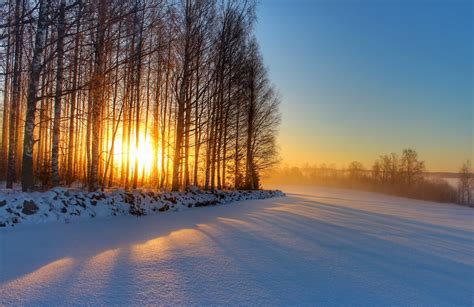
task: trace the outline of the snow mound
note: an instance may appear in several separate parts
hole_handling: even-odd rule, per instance
[[[168,211],[178,211],[194,207],[201,207],[228,203],[243,200],[262,199],[285,196],[281,190],[232,191],[203,191],[193,187],[184,192],[173,192],[161,193],[152,191],[140,190],[131,191],[117,190],[106,192],[91,192],[75,191],[64,188],[57,188],[44,192],[22,193],[24,192],[0,193],[0,227],[12,227],[18,224],[37,224],[57,221],[68,223],[73,220],[77,219],[126,215],[143,216]]]

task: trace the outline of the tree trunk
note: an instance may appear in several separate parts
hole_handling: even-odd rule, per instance
[[[252,151],[254,122],[255,104],[254,86],[252,83],[250,86],[250,98],[247,117],[247,133],[246,156],[246,185],[248,189],[255,189],[254,174],[254,165]]]
[[[15,18],[14,16],[15,24],[15,40],[14,61],[12,87],[12,95],[10,112],[10,116],[8,150],[7,180],[6,187],[11,189],[13,186],[13,182],[16,181],[16,171],[17,129],[17,118],[19,117],[19,113],[21,86],[21,69],[22,47],[22,30],[20,17],[21,13],[21,0],[16,0],[15,7]]]
[[[23,155],[22,176],[22,191],[30,191],[34,185],[33,160],[34,131],[37,94],[38,85],[42,66],[42,60],[45,43],[45,37],[47,26],[47,16],[49,1],[47,0],[39,0],[39,8],[37,29],[35,37],[35,43],[31,67],[29,84],[28,88],[26,117],[24,133]]]
[[[172,191],[176,191],[179,190],[180,184],[181,161],[182,147],[184,134],[185,118],[185,112],[189,75],[190,51],[190,45],[191,11],[191,4],[189,0],[186,0],[186,14],[185,18],[186,22],[186,28],[184,52],[183,71],[177,102],[178,103],[177,118],[175,137],[175,147],[173,163]]]
[[[160,186],[162,189],[165,185],[165,180],[167,172],[167,166],[165,166],[165,150],[167,150],[170,148],[166,144],[165,140],[169,143],[169,134],[167,139],[166,136],[166,121],[168,101],[169,89],[169,83],[171,67],[171,51],[172,43],[170,38],[168,45],[168,51],[166,63],[166,75],[164,99],[164,106],[163,117],[161,145],[162,145],[161,170],[161,179]],[[169,112],[171,115],[171,106]],[[168,123],[168,132],[170,127]],[[169,160],[168,158],[166,162]]]
[[[57,62],[56,85],[55,95],[54,114],[53,131],[52,156],[52,181],[54,187],[60,184],[59,170],[59,146],[60,136],[61,114],[61,98],[62,94],[63,72],[64,43],[65,29],[65,0],[61,0],[59,10],[57,37],[57,45],[56,49],[57,55]]]
[[[140,118],[141,96],[141,77],[142,55],[142,50],[143,30],[141,25],[143,24],[143,19],[138,17],[138,12],[139,8],[138,6],[139,0],[137,0],[135,10],[135,16],[134,20],[135,26],[135,37],[138,36],[137,47],[136,45],[134,60],[135,68],[133,77],[134,77],[135,82],[136,100],[136,107],[135,140],[135,149],[137,154],[135,156],[135,163],[133,177],[133,189],[137,188],[139,170],[138,168],[139,164],[138,162],[139,158],[140,132]]]
[[[101,113],[103,101],[102,101],[104,77],[104,50],[105,44],[104,42],[106,17],[108,5],[107,0],[99,0],[98,9],[99,18],[97,26],[95,49],[95,69],[92,81],[92,133],[91,156],[91,167],[89,179],[89,191],[95,191],[98,187],[98,170],[100,153],[99,150],[101,126]]]
[[[0,180],[5,180],[6,178],[8,155],[8,136],[9,110],[10,99],[9,95],[10,91],[10,78],[11,50],[11,46],[12,42],[10,32],[11,30],[9,26],[7,30],[8,32],[7,44],[6,57],[6,64],[4,82],[3,112],[2,121],[2,138],[1,142],[0,171]],[[8,16],[10,16],[11,7],[11,3],[8,4],[9,10]],[[10,25],[12,19],[9,17],[7,21]]]
[[[82,2],[83,1],[79,0],[78,6],[79,5],[77,18],[76,29],[74,52],[73,61],[73,70],[72,91],[70,101],[69,127],[68,144],[67,167],[67,183],[68,185],[72,184],[74,175],[73,161],[74,159],[76,149],[74,145],[75,143],[75,115],[77,99],[78,73],[79,52],[80,36],[80,29]]]

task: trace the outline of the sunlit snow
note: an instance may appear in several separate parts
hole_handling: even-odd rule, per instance
[[[473,305],[474,260],[473,255],[474,209],[453,205],[411,200],[371,193],[323,188],[284,187],[287,197],[239,202],[224,206],[208,207],[139,218],[124,216],[107,219],[85,220],[70,224],[55,223],[0,231],[0,305],[37,304],[48,305],[136,305],[151,304],[174,305],[313,305],[317,304],[332,305],[464,305]]]

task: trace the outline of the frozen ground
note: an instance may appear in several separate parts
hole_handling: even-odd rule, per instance
[[[322,188],[283,187],[288,197],[263,200],[242,201],[231,205],[208,207],[137,218],[126,216],[103,219],[80,220],[70,224],[55,223],[0,230],[0,305],[136,305],[151,304],[174,305],[364,305],[449,305],[472,306],[474,281],[473,209],[453,205],[432,203],[354,191]]]

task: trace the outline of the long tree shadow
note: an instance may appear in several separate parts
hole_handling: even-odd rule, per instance
[[[36,270],[48,264],[61,259],[70,257],[81,260],[86,259],[105,251],[125,247],[131,244],[144,242],[161,236],[165,236],[180,229],[191,228],[198,224],[205,224],[224,214],[238,216],[250,210],[255,210],[259,208],[272,206],[272,199],[262,200],[242,201],[231,204],[201,208],[194,208],[181,212],[169,212],[152,216],[137,217],[125,216],[84,221],[76,221],[68,225],[56,223],[34,226],[34,232],[28,227],[9,229],[0,232],[0,285]],[[13,265],[21,262],[21,268]],[[254,205],[255,201],[258,205]]]
[[[277,218],[273,215],[254,217],[254,221],[249,224],[257,223],[262,227],[278,233],[273,237],[286,233],[297,238],[301,244],[307,244],[303,249],[315,251],[315,259],[322,260],[327,266],[319,266],[314,262],[301,259],[301,253],[292,253],[291,248],[298,250],[300,246],[293,247],[286,244],[269,244],[269,236],[245,227],[218,224],[218,228],[234,227],[232,230],[221,230],[226,233],[241,233],[238,237],[239,242],[224,240],[225,236],[218,236],[199,228],[215,241],[223,249],[227,251],[226,255],[235,257],[241,268],[250,268],[258,273],[265,272],[265,266],[272,268],[280,266],[288,268],[286,272],[279,272],[280,275],[292,275],[288,272],[298,272],[301,276],[292,276],[289,280],[300,280],[310,272],[315,273],[308,275],[313,277],[306,280],[303,284],[314,282],[314,276],[325,276],[330,280],[342,280],[334,275],[339,275],[343,279],[358,279],[359,273],[365,280],[359,282],[367,287],[367,275],[363,272],[369,272],[370,282],[375,289],[381,289],[387,287],[393,291],[412,291],[413,296],[425,299],[429,296],[433,296],[433,303],[440,302],[452,302],[465,303],[469,301],[470,294],[469,277],[464,272],[472,271],[472,267],[444,258],[433,255],[428,252],[417,251],[392,241],[376,238],[351,228],[320,221],[315,221],[310,218],[302,219],[289,213],[278,214]],[[244,241],[244,246],[267,246],[268,255],[264,254],[259,261],[253,261],[242,254],[240,241]],[[443,286],[443,291],[438,290],[436,280],[447,280],[451,284]],[[334,265],[338,266],[340,270],[326,271]],[[369,291],[360,289],[350,289],[355,296],[358,291]],[[406,267],[412,268],[412,274],[406,275]],[[345,285],[331,285],[343,288]],[[292,291],[298,291],[289,285]],[[304,285],[296,283],[306,289]],[[386,303],[385,300],[377,303]],[[311,264],[316,265],[316,270]],[[263,279],[264,284],[268,279]],[[459,293],[464,294],[456,297]]]
[[[137,299],[152,303],[157,300],[164,304],[184,305],[199,301],[208,304],[225,304],[224,297],[243,304],[310,304],[315,301],[333,305],[351,304],[363,294],[370,294],[367,304],[440,303],[447,302],[463,305],[470,303],[473,266],[470,257],[472,250],[471,231],[368,210],[317,201],[299,196],[279,199],[243,202],[230,205],[191,210],[175,214],[138,218],[123,217],[94,222],[39,227],[33,247],[40,252],[36,257],[20,255],[21,248],[29,245],[24,241],[31,232],[25,231],[12,232],[13,236],[1,242],[5,246],[14,248],[2,253],[10,258],[1,261],[8,264],[16,254],[24,260],[33,260],[20,269],[6,270],[7,274],[0,277],[0,294],[4,285],[59,260],[73,257],[72,267],[61,276],[63,297],[101,304],[130,304]],[[403,298],[412,297],[412,302],[403,301],[396,293],[404,293]],[[242,288],[247,293],[242,299]],[[444,250],[450,252],[446,255],[440,254]],[[88,290],[84,294],[77,289]],[[344,296],[336,295],[342,291]]]
[[[412,227],[417,227],[431,231],[437,231],[446,232],[447,234],[451,233],[455,236],[464,237],[471,240],[473,232],[474,225],[470,225],[470,229],[461,229],[457,227],[453,227],[442,225],[438,223],[431,223],[424,221],[420,221],[416,216],[412,218],[401,217],[391,214],[386,214],[340,205],[331,203],[312,200],[309,200],[305,198],[293,197],[295,201],[289,206],[302,206],[306,205],[310,208],[326,209],[328,211],[335,213],[341,212],[346,214],[350,212],[355,216],[364,218],[370,220],[375,220],[383,224],[388,222],[393,224],[397,223]],[[474,219],[474,213],[469,210],[468,212]],[[283,205],[285,204],[277,201],[276,203]],[[459,237],[451,237],[455,239]]]
[[[436,250],[438,255],[457,260],[470,265],[473,265],[472,255],[474,251],[473,242],[474,233],[470,230],[464,230],[457,228],[442,225],[423,222],[413,219],[378,213],[361,209],[350,208],[333,204],[325,203],[317,201],[309,201],[305,199],[299,199],[286,208],[285,204],[281,203],[282,206],[269,209],[280,211],[285,208],[284,212],[290,212],[297,215],[305,217],[313,217],[314,219],[330,221],[337,225],[350,226],[354,229],[373,234],[374,236],[388,238],[392,235],[392,239],[397,238],[406,242],[399,242],[416,249]]]

